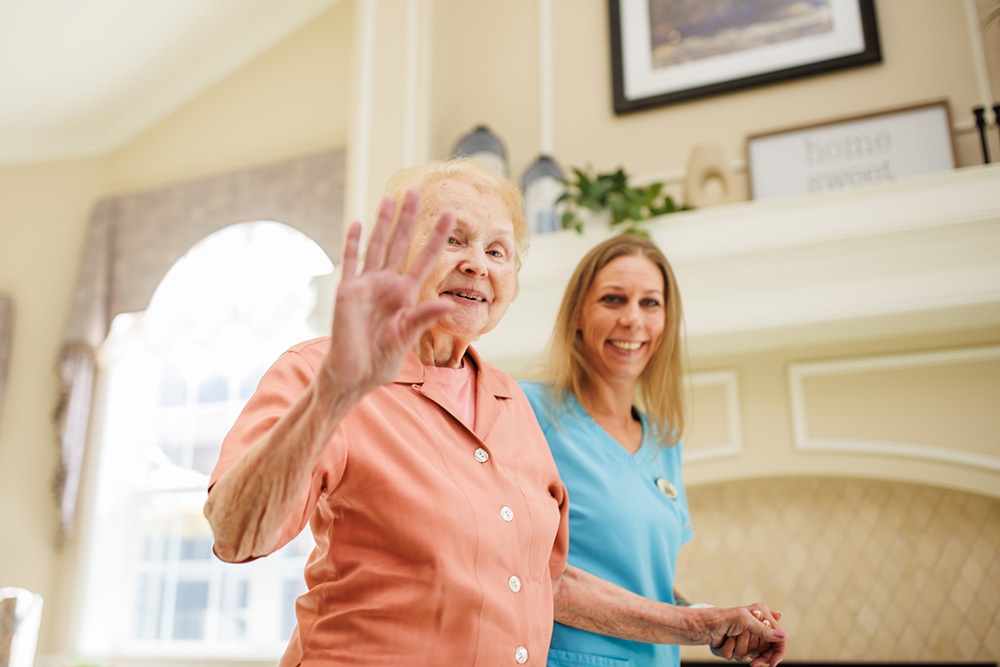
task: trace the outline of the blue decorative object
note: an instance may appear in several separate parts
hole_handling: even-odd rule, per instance
[[[505,148],[499,138],[495,135],[484,125],[480,125],[459,140],[453,152],[453,157],[469,157],[484,164],[495,167],[501,174],[508,175],[506,152]]]
[[[525,216],[532,234],[541,234],[553,232],[560,228],[556,201],[565,190],[564,171],[548,155],[541,155],[526,171],[523,178],[522,189],[525,202]]]

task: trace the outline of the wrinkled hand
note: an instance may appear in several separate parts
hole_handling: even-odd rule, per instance
[[[778,623],[781,617],[781,612],[769,610],[766,605],[756,603],[746,607],[723,610],[728,616],[715,630],[710,646],[713,654],[724,659],[750,663],[755,667],[769,666],[774,667],[783,660],[787,647],[787,635]]]
[[[414,190],[406,194],[396,227],[392,229],[395,202],[390,196],[383,199],[368,245],[363,268],[358,273],[357,266],[361,233],[361,222],[352,223],[345,244],[342,276],[337,290],[330,348],[324,360],[320,375],[340,390],[360,396],[396,378],[406,355],[430,326],[454,306],[444,299],[418,303],[419,289],[433,267],[454,224],[454,215],[448,211],[442,214],[405,273],[399,273],[413,240],[420,195]]]

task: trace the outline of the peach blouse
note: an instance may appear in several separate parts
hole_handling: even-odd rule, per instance
[[[513,379],[483,361],[469,348],[477,372],[475,430],[471,430],[451,412],[451,402],[412,352],[407,358],[397,380],[369,394],[350,411],[330,441],[294,511],[284,523],[279,548],[294,538],[309,523],[317,544],[304,571],[308,590],[296,603],[297,626],[280,665],[460,665],[545,664],[553,618],[551,578],[563,573],[568,545],[568,498],[545,440],[526,397]],[[211,484],[274,425],[309,384],[330,343],[325,337],[296,345],[280,357],[267,373],[225,440]]]

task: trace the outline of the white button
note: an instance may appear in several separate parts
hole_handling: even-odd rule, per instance
[[[507,506],[503,506],[500,510],[500,515],[503,520],[507,522],[511,522],[514,516],[512,509]]]
[[[519,578],[515,575],[509,578],[508,583],[511,590],[516,593],[520,590],[521,586],[521,582]]]
[[[477,448],[474,454],[477,461],[481,463],[486,463],[489,459],[489,453],[485,449],[481,448]]]
[[[527,661],[528,657],[528,653],[526,648],[520,645],[515,652],[515,661],[519,664],[523,664]]]

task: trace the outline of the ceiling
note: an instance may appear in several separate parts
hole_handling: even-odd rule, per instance
[[[111,152],[226,77],[340,0],[66,0],[0,0],[0,165],[100,156]]]

